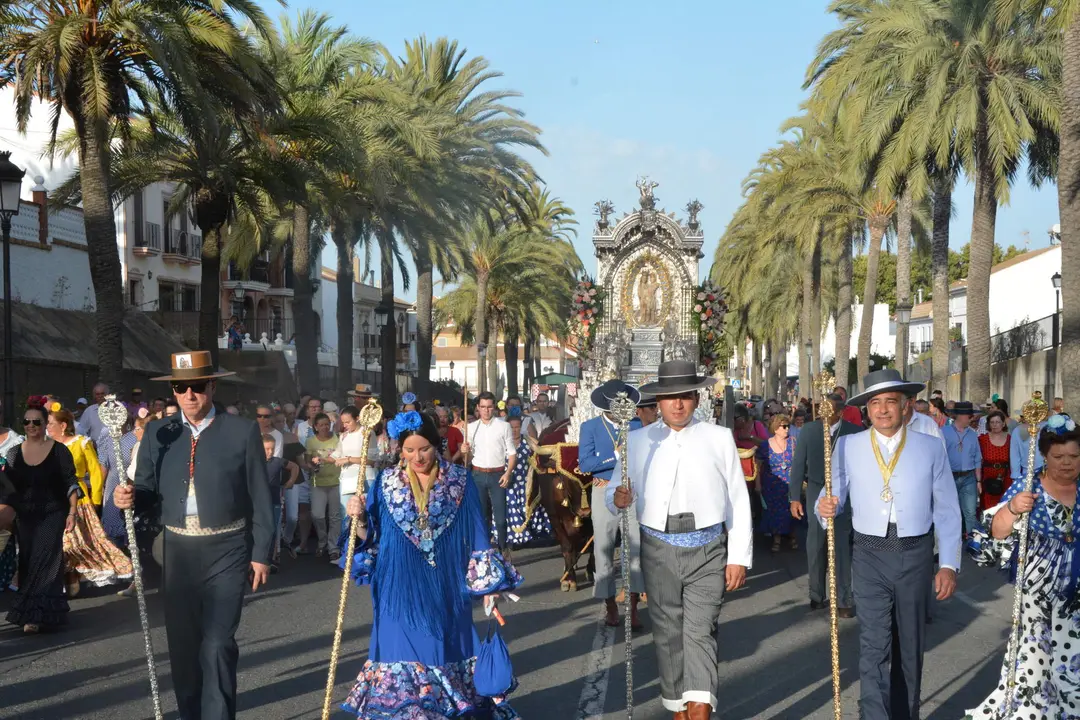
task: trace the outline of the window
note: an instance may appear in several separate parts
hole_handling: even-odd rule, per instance
[[[140,280],[131,279],[129,282],[129,304],[133,307],[137,307],[141,304],[142,294],[142,284]]]
[[[171,283],[159,282],[159,298],[158,302],[159,310],[168,312],[179,310],[178,303],[179,298],[176,286]]]
[[[438,337],[436,343],[437,347],[444,348],[448,346],[447,338],[443,337]]]
[[[182,288],[182,310],[189,312],[197,311],[199,308],[199,287],[185,284]]]

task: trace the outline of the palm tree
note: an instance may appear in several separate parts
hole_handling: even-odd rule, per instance
[[[491,80],[501,77],[501,73],[490,71],[487,61],[480,56],[465,61],[466,51],[455,42],[442,37],[431,43],[423,36],[406,44],[404,58],[395,58],[386,53],[386,74],[438,114],[443,121],[439,126],[440,153],[435,162],[442,177],[444,217],[468,218],[478,211],[500,208],[524,189],[535,174],[529,164],[512,152],[516,146],[530,147],[546,153],[537,138],[539,129],[523,121],[521,112],[505,104],[506,100],[521,94],[511,91],[485,91],[481,89]],[[432,301],[436,266],[444,279],[452,279],[458,269],[448,243],[455,235],[452,227],[444,227],[440,233],[428,236],[415,236],[410,244],[417,272],[418,370],[421,383],[429,380],[433,335]]]
[[[304,180],[296,190],[289,207],[290,220],[288,229],[294,285],[292,307],[296,339],[298,381],[301,389],[315,390],[319,383],[315,313],[313,306],[312,260],[318,268],[318,242],[313,242],[313,223],[321,225],[327,218],[323,211],[327,186],[333,187],[331,170],[349,163],[347,150],[351,149],[350,134],[341,121],[348,116],[357,95],[356,68],[373,64],[377,56],[377,46],[366,39],[350,36],[344,27],[334,26],[328,15],[305,10],[298,13],[295,22],[285,15],[280,20],[280,32],[261,39],[259,50],[279,81],[286,100],[284,111],[286,117],[315,123],[317,127],[293,134],[280,145],[280,155]]]
[[[953,168],[952,152],[975,184],[968,291],[968,395],[986,398],[990,390],[989,278],[994,244],[994,228],[998,203],[1007,201],[1009,188],[1022,161],[1028,160],[1029,178],[1034,184],[1051,175],[1059,119],[1061,47],[1047,23],[1023,14],[995,20],[994,0],[906,0],[902,2],[834,2],[830,9],[841,13],[846,27],[877,34],[874,44],[886,44],[894,50],[864,81],[889,87],[869,96],[881,101],[873,111],[876,128],[889,128],[881,134],[900,161],[894,167],[912,168],[911,158],[931,157],[935,168]],[[915,182],[936,176],[940,190],[951,188],[949,170],[909,173]],[[893,69],[880,69],[888,62]]]
[[[276,97],[273,81],[253,56],[249,43],[236,28],[236,15],[250,24],[257,33],[265,33],[269,24],[256,4],[232,0],[210,3],[199,0],[180,0],[170,3],[131,3],[118,0],[27,0],[6,12],[0,32],[0,87],[15,86],[18,129],[24,133],[35,97],[52,105],[52,133],[54,142],[60,114],[65,111],[73,120],[78,140],[78,156],[90,270],[95,289],[99,378],[115,387],[120,386],[122,365],[123,292],[109,177],[109,145],[115,129],[125,136],[135,115],[150,112],[152,98],[159,107],[172,107],[187,124],[207,115],[214,96],[241,113]]]
[[[1057,180],[1061,234],[1063,320],[1059,361],[1062,387],[1077,387],[1080,383],[1080,282],[1076,281],[1080,274],[1080,158],[1080,4],[1075,0],[997,0],[998,25],[1008,28],[1022,12],[1033,23],[1046,22],[1050,29],[1061,34],[1062,53],[1060,149]]]

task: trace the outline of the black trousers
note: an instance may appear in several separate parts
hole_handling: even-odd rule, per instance
[[[236,716],[237,668],[239,653],[235,635],[240,620],[245,588],[248,582],[251,554],[249,533],[243,530],[222,535],[195,537],[178,535],[166,530],[164,545],[164,611],[175,695],[181,720],[234,720]]]
[[[888,538],[872,538],[855,533],[852,567],[854,597],[857,604],[860,632],[860,707],[862,720],[918,720],[920,711],[921,678],[925,645],[925,624],[928,600],[926,589],[933,575],[933,533],[916,538],[896,538],[895,526],[890,525]]]
[[[818,485],[809,485],[806,494],[809,511],[806,547],[808,562],[808,583],[810,600],[821,603],[827,600],[827,533],[812,512],[812,503],[816,503],[823,487]],[[834,527],[837,573],[837,603],[839,607],[851,608],[853,604],[851,585],[852,540],[852,516],[850,510],[835,518]]]
[[[482,518],[489,523],[494,518],[496,529],[498,549],[504,550],[508,547],[507,538],[507,490],[499,485],[503,472],[481,472],[473,469],[472,477],[479,494]]]

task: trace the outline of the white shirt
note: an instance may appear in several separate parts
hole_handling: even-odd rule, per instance
[[[941,442],[943,447],[945,447],[945,440],[940,428],[934,420],[927,415],[917,412],[913,412],[907,424],[908,429],[938,438]]]
[[[194,438],[196,438],[209,427],[216,414],[216,409],[211,407],[210,411],[206,417],[196,425],[193,425],[186,417],[183,412],[179,413],[182,424],[190,430]],[[191,492],[187,497],[186,512],[186,516],[198,516],[197,500],[195,493]]]
[[[331,458],[361,457],[362,453],[363,437],[362,432],[358,430],[353,432],[343,433],[337,448],[331,452]],[[360,469],[361,465],[353,463],[343,466],[340,471],[339,491],[341,495],[357,493]],[[374,478],[375,471],[372,465],[372,447],[376,445],[375,450],[377,454],[377,442],[373,434],[369,440],[368,453],[369,461],[366,473],[366,480],[370,483]]]
[[[886,437],[880,434],[875,431],[871,430],[873,437],[877,439],[879,447],[882,453],[882,458],[887,464],[895,453],[904,434],[896,431],[892,437]],[[895,502],[891,502],[889,510],[889,522],[893,524],[897,524],[896,506]],[[913,414],[918,416],[918,413]]]
[[[273,456],[279,458],[283,457],[283,434],[275,428],[271,428],[267,434],[271,435],[274,439],[274,447]]]
[[[471,447],[470,456],[470,461],[474,467],[489,468],[505,468],[507,464],[507,459],[516,454],[516,447],[513,441],[512,430],[508,423],[499,418],[493,418],[486,426],[481,420],[472,421],[467,427],[467,441]]]
[[[701,530],[724,522],[728,535],[728,562],[749,568],[752,564],[752,523],[749,494],[732,432],[727,428],[695,420],[678,433],[660,422],[630,432],[627,444],[627,463],[638,519],[641,524],[661,532],[665,532],[668,515],[690,512],[694,514],[696,527]],[[611,483],[605,496],[607,507],[615,513],[614,495],[618,485]],[[621,459],[617,458],[612,477],[621,477]]]

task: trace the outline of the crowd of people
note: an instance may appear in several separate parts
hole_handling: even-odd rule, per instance
[[[24,435],[0,427],[0,587],[16,590],[6,619],[31,634],[61,626],[82,587],[118,585],[121,596],[133,594],[131,552],[151,553],[163,568],[165,617],[174,689],[183,718],[235,718],[237,648],[235,637],[246,586],[253,591],[285,567],[281,556],[323,558],[371,587],[375,618],[367,661],[342,706],[362,718],[471,717],[509,720],[518,717],[507,701],[517,684],[498,636],[474,629],[470,599],[481,598],[491,618],[502,618],[496,601],[523,583],[512,559],[515,547],[551,541],[551,518],[527,497],[532,455],[554,419],[545,395],[530,403],[482,392],[466,407],[448,407],[407,394],[371,428],[360,423],[373,389],[360,383],[338,403],[314,396],[293,404],[253,404],[250,410],[214,402],[217,372],[206,352],[175,354],[169,376],[174,396],[145,402],[133,391],[118,444],[98,414],[110,388],[96,386],[91,404],[80,398],[70,410],[54,396],[31,397],[22,418]],[[946,599],[955,591],[964,546],[980,563],[1016,567],[1016,522],[1030,516],[1029,562],[1020,581],[1026,591],[1017,691],[1006,688],[1006,677],[970,717],[1080,717],[1080,654],[1072,647],[1079,623],[1076,498],[1080,464],[1080,433],[1059,398],[1036,436],[1033,492],[1024,492],[1031,434],[996,396],[984,405],[915,396],[924,388],[889,369],[871,373],[853,398],[840,386],[825,398],[830,426],[824,427],[822,405],[738,402],[732,429],[696,419],[698,400],[716,382],[683,360],[661,364],[657,381],[639,388],[614,379],[590,391],[596,417],[581,424],[577,471],[590,475],[596,598],[604,603],[604,623],[647,630],[638,613],[647,596],[663,706],[678,720],[705,720],[719,705],[719,616],[724,595],[744,585],[757,538],[773,553],[798,550],[804,524],[811,613],[828,607],[826,525],[835,529],[838,615],[859,621],[862,718],[919,717],[922,657],[933,598]],[[618,563],[629,563],[630,618],[618,614]],[[627,436],[611,410],[620,395],[638,406]],[[629,514],[628,557],[617,558],[621,512]],[[129,547],[123,512],[136,513],[136,547]],[[825,495],[826,437],[831,448],[833,495]],[[346,556],[350,527],[355,531],[354,555]]]

